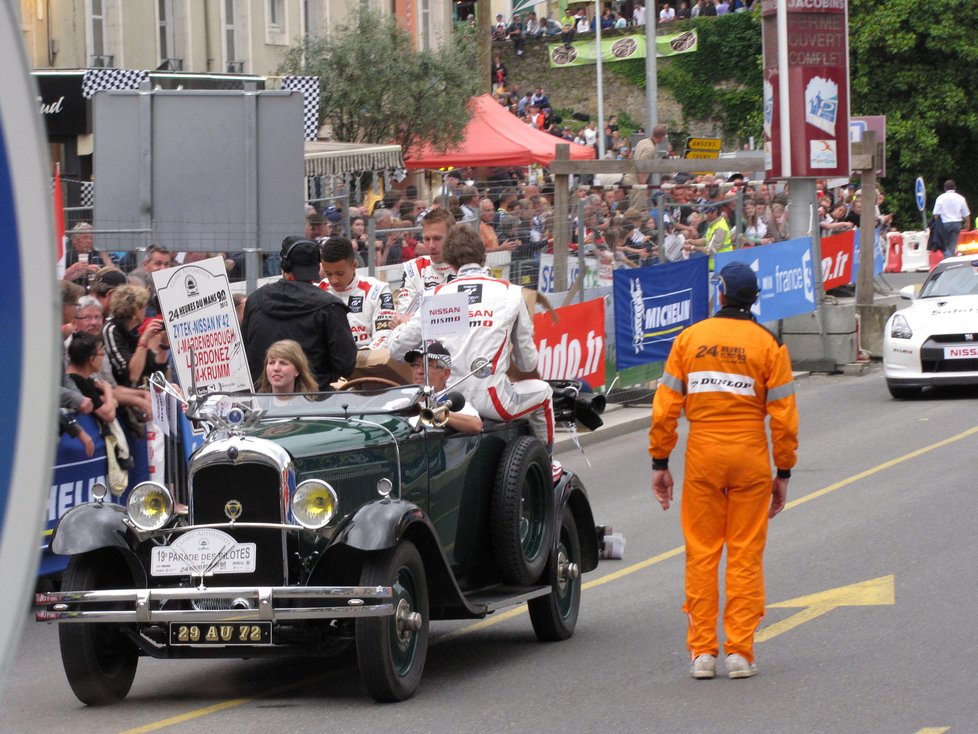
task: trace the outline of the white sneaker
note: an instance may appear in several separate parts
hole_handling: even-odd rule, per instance
[[[693,661],[690,668],[690,676],[696,679],[711,679],[715,677],[716,673],[716,656],[709,654],[700,654]]]
[[[725,662],[728,678],[733,679],[748,678],[754,676],[758,671],[757,663],[748,662],[746,658],[739,654],[734,653],[727,656]]]

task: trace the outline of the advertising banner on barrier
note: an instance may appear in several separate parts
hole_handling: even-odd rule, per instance
[[[614,282],[616,365],[618,370],[666,360],[675,338],[686,326],[708,317],[708,258],[695,258],[690,260],[654,266],[614,271]]]
[[[540,266],[538,280],[538,292],[548,295],[554,292],[554,254],[542,254],[540,258]],[[602,282],[602,269],[597,259],[592,257],[585,257],[585,270],[583,288],[589,289],[611,284],[608,282]],[[580,259],[573,252],[568,259],[568,289],[572,286],[580,274]]]
[[[253,387],[242,338],[234,309],[224,258],[216,257],[178,267],[157,271],[153,275],[180,384],[188,388],[192,383],[191,374],[192,352],[195,365],[197,391],[252,391]]]
[[[821,238],[821,266],[823,289],[827,291],[854,282],[853,268],[854,256],[854,230]]]
[[[815,299],[814,273],[812,265],[811,244],[809,238],[800,238],[747,249],[717,253],[715,257],[715,269],[718,274],[726,264],[736,261],[747,263],[756,274],[761,291],[758,301],[751,310],[759,322],[769,322],[815,311]],[[714,292],[714,310],[719,310],[719,299]]]
[[[604,300],[600,298],[556,309],[557,321],[548,313],[539,313],[534,316],[534,339],[540,354],[538,370],[542,379],[582,379],[594,388],[605,385],[605,313]]]
[[[551,68],[560,67],[578,66],[596,63],[597,59],[594,40],[578,40],[570,44],[558,43],[547,44]],[[606,63],[634,59],[645,58],[647,51],[646,38],[644,34],[604,37],[601,42],[602,61]],[[656,37],[656,56],[660,58],[698,51],[698,35],[695,29],[678,33]]]

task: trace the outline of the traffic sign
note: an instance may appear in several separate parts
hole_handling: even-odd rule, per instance
[[[687,139],[686,146],[687,151],[692,151],[696,150],[703,151],[714,151],[718,152],[721,150],[722,140],[719,138],[695,138],[691,137]]]
[[[926,204],[926,195],[924,179],[922,177],[918,177],[915,182],[914,189],[915,199],[918,210],[922,212],[925,210]]]
[[[691,150],[686,153],[685,157],[688,159],[719,159],[719,153],[715,151]]]

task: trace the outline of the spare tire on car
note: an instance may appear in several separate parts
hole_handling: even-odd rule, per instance
[[[491,501],[490,520],[492,550],[504,583],[527,587],[540,579],[546,569],[553,536],[554,514],[554,496],[550,455],[540,440],[532,436],[523,435],[516,438],[505,448],[498,467]]]

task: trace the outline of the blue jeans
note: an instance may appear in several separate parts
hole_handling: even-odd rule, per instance
[[[950,257],[955,255],[958,239],[962,226],[962,222],[944,222],[943,225],[945,232],[945,257]]]

